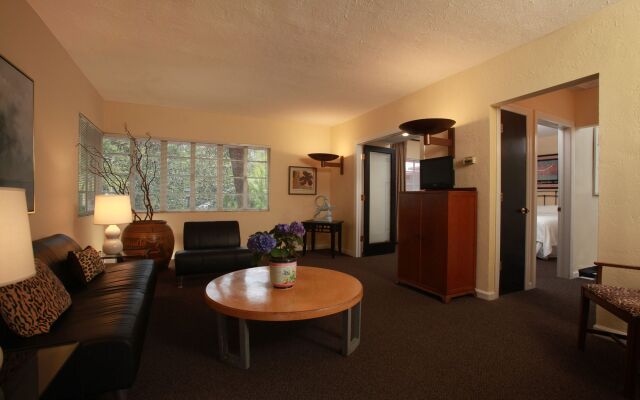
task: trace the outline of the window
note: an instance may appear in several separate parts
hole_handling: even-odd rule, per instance
[[[101,149],[101,142],[102,132],[85,117],[84,115],[80,114],[79,123],[79,134],[78,159],[78,216],[92,215],[94,209],[94,205],[97,182],[95,175],[90,172],[90,163],[91,159],[89,155],[90,151]]]
[[[405,187],[406,191],[420,191],[420,160],[410,159],[405,160]]]
[[[158,165],[158,175],[151,185],[151,195],[155,211],[210,211],[267,210],[269,206],[269,149],[259,147],[186,142],[150,140],[148,145],[143,147],[144,153],[143,167],[151,168],[154,164]],[[103,150],[105,158],[111,161],[117,171],[122,172],[121,176],[126,178],[129,171],[131,148],[132,144],[129,139],[113,135],[106,135],[103,139]],[[138,182],[134,182],[132,196],[136,210],[144,210],[143,201]]]

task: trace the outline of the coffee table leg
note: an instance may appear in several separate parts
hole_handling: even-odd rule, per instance
[[[220,360],[236,367],[244,369],[248,369],[250,365],[249,336],[249,332],[246,319],[238,319],[238,329],[239,333],[238,338],[238,346],[239,350],[238,354],[229,353],[229,337],[227,324],[229,317],[219,313],[217,314],[218,328],[218,332],[219,354]]]
[[[360,343],[361,331],[361,301],[352,308],[342,312],[342,354],[346,356],[350,355],[357,348]]]

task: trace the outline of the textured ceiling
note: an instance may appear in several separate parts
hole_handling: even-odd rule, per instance
[[[415,91],[433,82],[544,35],[616,1],[606,0],[240,0],[28,0],[100,93],[107,100],[181,107],[333,125]]]

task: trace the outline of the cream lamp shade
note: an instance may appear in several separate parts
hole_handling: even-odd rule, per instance
[[[0,188],[0,217],[3,227],[0,231],[0,273],[0,286],[4,286],[24,280],[35,275],[35,266],[27,207],[26,194],[25,189],[9,188]]]
[[[95,199],[94,218],[94,224],[99,225],[108,225],[105,231],[105,239],[103,243],[103,252],[108,255],[118,255],[123,249],[123,245],[120,239],[120,230],[117,224],[129,223],[132,219],[130,197],[127,195],[96,195]]]
[[[96,195],[95,198],[94,219],[93,220],[95,225],[107,225],[128,223],[132,221],[132,216],[130,198],[128,195]]]

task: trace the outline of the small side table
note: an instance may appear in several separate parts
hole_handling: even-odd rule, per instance
[[[5,352],[3,365],[0,371],[0,382],[1,394],[5,400],[17,399],[22,400],[35,400],[43,397],[47,388],[70,358],[78,346],[77,341],[73,343],[47,347],[13,351],[9,350]]]
[[[148,255],[148,251],[144,253],[137,251],[135,253],[131,253],[124,251],[119,253],[115,255],[108,255],[101,251],[99,251],[100,257],[105,263],[118,263],[127,261],[132,260],[149,258]]]
[[[343,221],[326,221],[306,220],[302,222],[305,228],[305,234],[303,238],[303,255],[306,255],[307,241],[307,233],[311,231],[311,250],[315,251],[315,245],[316,233],[330,233],[331,237],[331,252],[332,258],[335,258],[335,237],[337,232],[338,242],[338,253],[342,254],[342,229]]]

